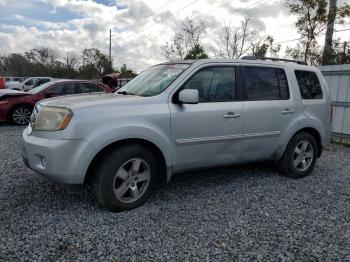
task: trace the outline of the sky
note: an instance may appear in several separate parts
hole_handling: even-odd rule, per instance
[[[114,66],[118,67],[124,64],[138,72],[152,65],[165,60],[160,48],[176,33],[181,30],[182,21],[187,17],[204,20],[208,26],[206,39],[203,44],[210,54],[211,47],[217,41],[216,37],[225,25],[238,26],[245,17],[249,16],[254,26],[259,29],[259,37],[271,35],[277,44],[281,42],[282,50],[287,46],[294,46],[298,41],[288,41],[299,37],[294,25],[296,17],[290,16],[285,5],[287,0],[126,0],[0,0],[0,54],[19,53],[27,51],[33,48],[46,47],[57,49],[61,57],[71,53],[81,54],[85,48],[98,48],[108,55],[109,41],[109,30],[112,29],[112,55]],[[335,32],[335,37],[339,37],[343,40],[350,41],[350,31]],[[350,27],[349,25],[335,25],[338,30]],[[338,0],[339,5],[347,0]],[[322,38],[319,43],[324,43]]]

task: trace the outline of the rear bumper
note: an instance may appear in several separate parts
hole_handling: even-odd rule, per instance
[[[90,156],[86,154],[87,151],[92,152],[92,147],[86,140],[64,140],[58,139],[56,140],[33,136],[28,136],[26,128],[23,133],[23,139],[24,141],[22,149],[22,155],[23,161],[27,167],[58,182],[68,184],[84,184],[86,169],[88,165],[88,160]]]

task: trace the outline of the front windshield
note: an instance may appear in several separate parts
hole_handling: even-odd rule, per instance
[[[141,96],[154,96],[159,94],[165,90],[185,69],[189,67],[189,64],[164,64],[162,65],[158,65],[151,67],[140,74],[117,91],[117,93],[123,93]]]
[[[43,84],[28,91],[27,93],[33,94],[37,94],[41,92],[54,83],[52,82],[48,82],[44,84]]]

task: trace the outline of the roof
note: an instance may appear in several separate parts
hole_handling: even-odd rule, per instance
[[[194,64],[198,65],[210,63],[233,63],[248,64],[257,65],[261,64],[265,65],[280,66],[287,68],[300,69],[306,69],[310,70],[310,68],[312,68],[316,69],[316,67],[314,67],[306,65],[299,64],[295,62],[283,61],[258,60],[238,59],[231,59],[215,58],[209,59],[211,58],[207,59],[189,60],[174,61],[162,63],[160,64],[174,64],[178,63],[187,64]]]

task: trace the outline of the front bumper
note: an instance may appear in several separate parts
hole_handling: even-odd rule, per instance
[[[68,184],[83,184],[84,182],[86,172],[93,150],[91,144],[84,140],[74,140],[52,139],[28,135],[27,127],[23,132],[23,139],[24,141],[22,149],[22,157],[26,166],[39,173],[47,176],[58,182]]]

